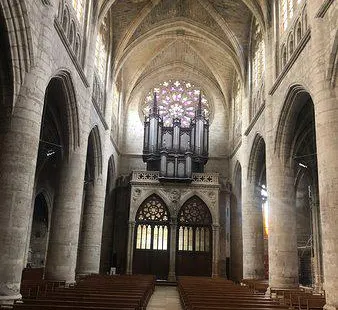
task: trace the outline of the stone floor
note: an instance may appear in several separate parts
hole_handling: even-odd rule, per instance
[[[181,305],[178,291],[176,286],[156,286],[155,291],[149,301],[147,308],[147,310],[183,310],[182,306]]]

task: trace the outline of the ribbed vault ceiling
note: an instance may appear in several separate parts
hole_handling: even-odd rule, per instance
[[[167,76],[165,68],[176,67],[185,68],[187,75],[192,74],[205,76],[208,80],[212,80],[216,87],[227,97],[231,88],[236,73],[243,80],[247,73],[247,65],[249,49],[251,23],[254,16],[263,29],[265,29],[268,11],[266,0],[125,0],[101,0],[100,15],[101,20],[109,10],[112,18],[113,46],[113,75],[116,79],[125,81],[126,89],[125,88],[126,100],[132,93],[134,88],[150,75],[156,76],[161,81],[161,72]]]

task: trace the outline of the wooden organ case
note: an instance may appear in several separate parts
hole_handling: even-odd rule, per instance
[[[147,171],[159,171],[159,181],[173,181],[192,182],[192,172],[204,173],[204,166],[208,160],[209,138],[209,122],[202,111],[201,94],[199,96],[199,101],[195,116],[191,121],[189,127],[182,127],[180,118],[173,119],[173,125],[169,127],[164,126],[158,109],[157,102],[156,93],[155,93],[152,107],[149,114],[145,119],[144,126],[144,136],[143,161],[147,163]]]

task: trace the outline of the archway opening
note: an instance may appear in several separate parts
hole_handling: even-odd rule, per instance
[[[101,248],[100,269],[100,273],[105,273],[110,272],[110,268],[112,267],[116,268],[115,273],[117,270],[117,266],[116,253],[113,248],[114,245],[113,240],[115,234],[114,232],[116,227],[115,222],[116,211],[115,194],[115,167],[114,158],[112,154],[108,163],[107,176],[106,189],[105,200],[104,219],[103,223]],[[122,270],[117,271],[119,272]]]
[[[212,218],[208,207],[199,197],[195,196],[185,202],[178,214],[177,223],[176,259],[176,275],[205,276],[211,276],[212,272]]]
[[[295,113],[294,126],[292,132],[292,146],[291,150],[295,174],[296,194],[296,208],[297,238],[299,277],[299,283],[305,286],[313,286],[320,290],[322,287],[322,250],[319,201],[318,186],[317,151],[316,145],[314,107],[311,97],[307,92],[295,99],[299,107],[296,115]]]
[[[34,204],[34,210],[33,214],[31,234],[27,265],[32,268],[41,268],[45,266],[46,253],[48,240],[49,223],[48,220],[48,206],[44,195],[45,194],[41,193],[36,196]]]

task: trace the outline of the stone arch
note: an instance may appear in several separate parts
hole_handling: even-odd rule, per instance
[[[65,6],[62,13],[62,24],[61,24],[63,29],[65,33],[68,33],[69,25],[70,21],[70,17],[69,10],[67,5],[65,5]]]
[[[283,69],[284,68],[286,64],[288,59],[287,54],[287,48],[285,44],[283,44],[281,48],[281,69]]]
[[[295,43],[297,46],[300,42],[302,37],[303,32],[302,31],[302,23],[300,19],[296,22],[297,27],[296,25],[295,32]]]
[[[207,196],[206,197],[206,193],[202,193],[197,190],[190,190],[185,194],[181,196],[180,203],[180,207],[184,205],[188,200],[195,196],[196,196],[203,201],[203,203],[207,206],[212,217],[212,222],[213,224],[217,224],[218,222],[218,215],[214,209],[210,207],[210,202]]]
[[[0,116],[2,124],[6,123],[12,110],[14,94],[14,88],[13,65],[12,61],[10,41],[9,32],[6,24],[4,12],[0,9],[0,40],[1,44],[0,63]]]
[[[261,172],[262,174],[262,170],[264,170],[263,166],[265,166],[265,142],[262,136],[258,133],[257,133],[254,139],[251,150],[249,159],[248,172],[248,179],[250,182],[254,182],[258,184],[259,184],[262,179]]]
[[[168,209],[171,203],[170,199],[159,189],[157,188],[155,188],[149,191],[145,191],[141,192],[141,194],[137,199],[134,204],[132,203],[130,210],[130,218],[131,220],[135,219],[135,218],[137,211],[144,201],[149,197],[154,195],[159,197],[165,204],[168,207]],[[136,190],[137,190],[136,186],[135,189]]]
[[[295,114],[297,116],[306,103],[308,99],[311,99],[311,95],[306,89],[305,87],[299,84],[295,84],[290,87],[285,98],[283,107],[280,114],[278,123],[277,128],[274,146],[275,151],[281,160],[285,162],[291,164],[292,154],[292,149],[293,139],[292,134],[296,126],[296,119]]]
[[[33,48],[31,30],[25,1],[19,0],[0,0],[0,11],[4,18],[3,24],[7,30],[8,39],[10,48],[11,62],[11,75],[13,79],[13,89],[12,108],[14,108],[15,101],[25,77],[25,74],[29,72],[34,63]]]
[[[58,82],[64,94],[64,98],[65,102],[62,105],[63,110],[65,119],[65,124],[67,129],[68,135],[66,142],[68,151],[68,156],[71,151],[76,150],[80,145],[80,129],[78,109],[77,100],[74,86],[70,72],[66,70],[62,69],[54,74],[51,78],[48,86],[50,86],[52,82]]]
[[[76,34],[76,29],[74,21],[72,20],[70,24],[69,33],[68,40],[71,46],[73,45],[75,40]]]
[[[294,51],[294,45],[295,47],[294,38],[293,32],[292,34],[291,32],[288,38],[288,45],[289,57],[291,57]]]
[[[95,125],[90,132],[88,139],[87,157],[90,162],[92,171],[90,171],[91,176],[96,180],[102,173],[102,148],[100,134],[99,130],[97,125]]]
[[[202,203],[206,208],[207,209],[207,213],[209,213],[205,215],[210,217],[209,221],[207,218],[203,220],[207,220],[209,224],[211,224],[213,223],[212,214],[209,207],[206,202],[197,195],[195,194],[193,195],[187,199],[185,201],[180,208],[178,214],[182,209],[182,208],[186,207],[191,201],[195,200]]]
[[[142,207],[146,202],[152,200],[150,199],[155,199],[159,200],[164,207],[165,205],[166,210],[168,213],[168,221],[170,217],[170,211],[167,204],[165,202],[162,198],[162,197],[155,193],[148,195],[147,198],[144,199],[138,207],[134,218],[131,219],[135,219],[137,215]]]

